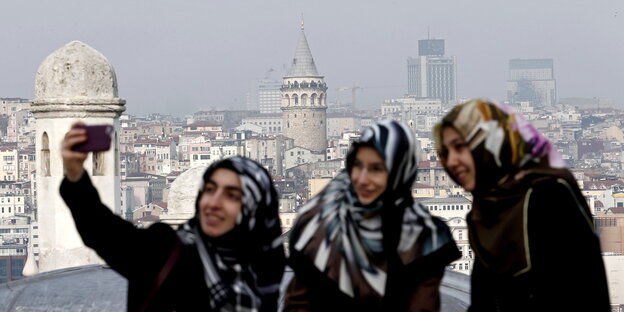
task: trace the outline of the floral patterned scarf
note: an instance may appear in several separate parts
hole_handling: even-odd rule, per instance
[[[571,183],[576,183],[569,172],[564,168],[565,164],[553,144],[523,118],[507,106],[481,99],[475,99],[454,107],[433,130],[439,155],[444,165],[446,152],[442,142],[442,130],[446,127],[453,127],[461,134],[471,150],[475,165],[476,177],[472,210],[467,217],[470,233],[470,243],[483,265],[501,273],[518,274],[526,271],[530,266],[530,256],[527,243],[526,228],[523,223],[524,200],[527,189],[531,186],[531,181],[524,178],[530,174],[537,174],[541,176],[556,176],[564,179]]]

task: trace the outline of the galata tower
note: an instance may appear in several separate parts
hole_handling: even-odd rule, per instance
[[[294,139],[294,145],[302,147],[318,153],[325,153],[327,145],[326,134],[326,93],[327,87],[323,76],[318,74],[304,31],[303,19],[301,25],[301,30],[293,61],[288,73],[283,79],[283,84],[281,88],[282,98],[282,104],[283,132],[284,136]]]

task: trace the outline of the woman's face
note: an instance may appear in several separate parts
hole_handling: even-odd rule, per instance
[[[223,235],[233,229],[236,224],[236,220],[241,211],[243,194],[240,179],[237,173],[229,169],[219,168],[214,171],[209,180],[205,185],[199,201],[199,218],[202,231],[205,235],[212,237],[218,237]]]
[[[470,192],[474,190],[476,183],[476,173],[474,161],[472,154],[468,145],[464,140],[463,136],[454,128],[448,126],[443,128],[442,133],[442,143],[447,153],[445,167],[448,172],[453,178],[457,182],[466,190]]]
[[[385,162],[381,156],[373,147],[363,146],[357,150],[354,162],[350,173],[351,179],[353,185],[359,201],[362,205],[367,205],[373,202],[386,190],[388,177],[388,171],[386,167]]]

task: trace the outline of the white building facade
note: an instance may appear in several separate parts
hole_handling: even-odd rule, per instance
[[[36,119],[37,198],[39,215],[40,253],[38,272],[44,272],[63,268],[102,262],[92,249],[85,247],[75,228],[73,219],[58,191],[64,176],[60,145],[65,134],[74,122],[82,119],[87,125],[104,124],[112,125],[115,129],[110,150],[89,155],[84,165],[85,170],[100,193],[102,202],[114,211],[119,211],[120,185],[118,169],[118,142],[116,133],[119,128],[119,116],[125,109],[125,101],[118,96],[116,76],[113,68],[102,54],[91,47],[79,41],[72,41],[48,56],[41,64],[36,74],[35,97],[30,107]]]

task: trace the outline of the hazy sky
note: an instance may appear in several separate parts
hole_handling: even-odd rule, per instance
[[[554,58],[558,97],[601,97],[612,98],[624,106],[624,0],[529,0],[517,1],[483,0],[429,1],[419,0],[309,0],[305,1],[283,0],[218,1],[194,0],[117,0],[95,1],[76,0],[0,1],[0,97],[33,98],[35,71],[46,56],[72,40],[83,41],[103,53],[116,69],[120,96],[127,100],[127,112],[137,114],[156,112],[180,115],[208,108],[243,107],[251,79],[261,78],[273,67],[275,78],[290,66],[299,34],[299,21],[303,12],[307,38],[320,74],[326,77],[329,101],[350,101],[351,92],[336,89],[347,86],[379,87],[358,90],[358,105],[369,108],[378,107],[383,99],[401,97],[406,91],[406,58],[417,55],[417,39],[426,39],[428,27],[432,38],[446,39],[446,53],[458,57],[458,96],[504,98],[509,58]]]

